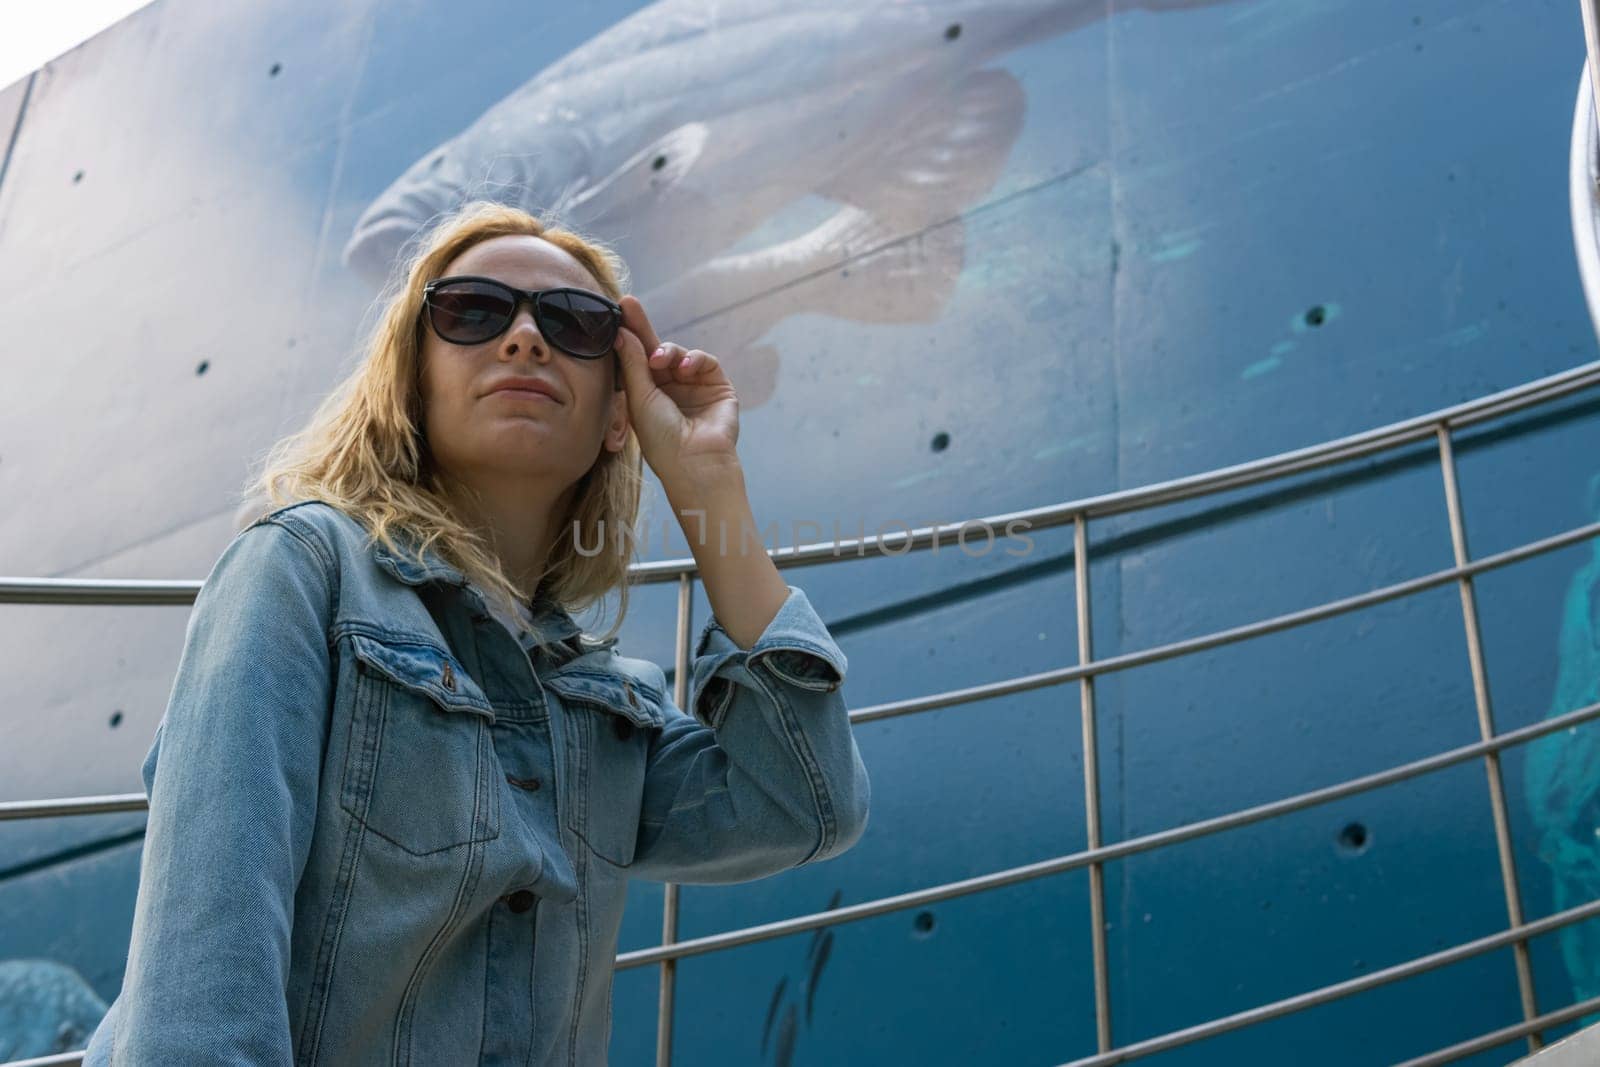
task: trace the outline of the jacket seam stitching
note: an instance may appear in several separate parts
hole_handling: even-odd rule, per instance
[[[587,983],[590,953],[588,872],[590,867],[589,851],[586,845],[578,850],[579,854],[574,864],[578,887],[577,901],[578,923],[578,971],[572,1016],[568,1036],[568,1060],[570,1067],[578,1067],[577,1054],[585,988]]]
[[[821,854],[830,843],[834,824],[832,818],[833,802],[816,767],[816,758],[804,733],[787,702],[753,671],[751,676],[777,708],[777,715],[787,737],[796,760],[802,768],[811,791],[819,826],[818,842],[811,852],[794,866],[802,866]]]
[[[333,573],[337,571],[337,563],[330,549],[325,546],[313,528],[302,529],[302,523],[298,520],[279,517],[271,517],[264,520],[289,532],[310,548],[324,568],[331,585]]]
[[[572,804],[568,806],[567,815],[569,828],[585,847],[612,866],[625,870],[633,862],[632,857],[626,864],[612,857],[590,840],[590,836],[599,837],[598,832],[585,833],[577,823],[588,825],[592,822],[594,809],[590,803],[589,784],[592,778],[589,760],[590,750],[597,742],[602,727],[590,719],[582,719],[569,716],[567,720],[567,743],[576,746],[577,760],[581,768],[575,787],[584,791],[578,801],[582,806],[581,814]],[[574,737],[575,730],[587,736],[581,738]],[[621,846],[626,852],[628,845]]]
[[[359,764],[365,753],[366,732],[362,734],[362,748],[356,746],[356,729],[361,701],[379,699],[375,694],[365,693],[359,685],[353,695],[352,711],[347,724],[345,763],[340,775],[337,802],[350,821],[339,870],[340,884],[334,895],[334,909],[339,915],[326,965],[327,985],[332,986],[331,976],[337,964],[337,955],[360,867],[362,845],[369,829],[364,819],[344,802],[353,759]],[[309,1062],[313,1063],[320,1050],[327,1021],[327,999],[330,992],[324,991]],[[326,945],[326,925],[323,944],[319,944],[319,964]],[[379,712],[379,718],[387,715],[386,705]],[[366,797],[369,805],[371,792],[369,787]]]
[[[545,683],[559,689],[555,683],[567,678],[576,677],[586,678],[604,683],[615,683],[625,679],[638,691],[658,704],[663,701],[665,690],[620,669],[609,671],[581,668],[569,669],[562,667],[548,673],[543,679]]]
[[[532,1067],[535,1047],[532,1031],[534,1023],[538,1016],[537,1005],[537,993],[538,925],[542,913],[541,902],[536,896],[532,913],[528,918],[531,929],[527,976],[528,988],[528,1015],[530,1032],[525,1035],[526,1045],[523,1060],[524,1067]]]
[[[324,640],[330,649],[334,649],[337,638],[334,625],[337,613],[337,606],[342,590],[342,573],[335,554],[314,527],[298,518],[276,513],[261,520],[272,524],[289,533],[309,548],[321,565],[329,593],[327,608],[328,627],[324,632]]]
[[[319,1053],[328,1019],[327,1007],[331,994],[332,976],[337,965],[339,950],[360,863],[361,844],[366,828],[358,820],[351,820],[347,825],[345,846],[341,853],[339,876],[324,924],[312,975],[311,994],[315,999],[316,1024],[307,1027],[302,1039],[301,1057],[307,1064],[314,1064]]]
[[[436,931],[414,967],[401,1002],[395,1025],[395,1058],[398,1063],[409,1064],[411,1060],[410,1046],[422,983],[441,953],[443,944],[460,923],[467,903],[476,890],[476,885],[484,864],[480,849],[473,847],[469,849],[466,867],[458,883],[457,894],[450,913]],[[481,802],[475,805],[474,817],[475,823],[479,817]],[[480,774],[480,793],[486,791],[482,779],[488,776]],[[401,1034],[406,1034],[405,1041],[401,1041]]]
[[[542,679],[545,685],[556,692],[566,701],[598,709],[608,714],[620,717],[641,725],[658,728],[663,725],[663,721],[643,708],[625,707],[620,703],[613,704],[602,697],[592,695],[581,691],[570,693],[564,692],[560,686],[551,684],[551,680],[548,676]]]
[[[371,820],[372,797],[377,788],[378,768],[381,764],[384,739],[389,730],[391,690],[382,686],[365,707],[359,699],[351,703],[350,739],[347,743],[346,765],[353,759],[360,763],[362,780],[356,789],[363,794],[346,803],[347,782],[340,782],[339,803],[346,813],[360,822],[366,831],[413,856],[422,857],[457,848],[498,839],[501,831],[496,818],[492,827],[476,806],[480,801],[476,793],[472,836],[465,840],[419,851],[378,828]],[[363,745],[359,752],[354,748],[356,724],[364,712],[371,716],[367,729],[361,734]],[[474,723],[480,731],[480,751],[483,743],[482,734],[491,728],[479,718]],[[371,740],[371,758],[369,763],[367,743]],[[358,692],[363,688],[357,683]]]

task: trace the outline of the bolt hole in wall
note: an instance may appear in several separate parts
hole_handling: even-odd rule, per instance
[[[1337,837],[1339,850],[1345,855],[1358,855],[1364,853],[1370,845],[1370,836],[1365,826],[1358,822],[1352,822],[1343,827]]]

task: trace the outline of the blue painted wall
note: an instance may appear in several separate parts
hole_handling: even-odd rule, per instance
[[[756,516],[814,540],[1001,513],[1170,479],[1326,440],[1473,398],[1597,358],[1567,220],[1566,153],[1584,46],[1577,4],[1547,0],[822,4],[271,3],[245,9],[161,0],[0,93],[0,298],[8,388],[0,391],[0,495],[0,550],[12,575],[200,577],[232,534],[238,487],[258,452],[299,423],[348,366],[394,248],[364,225],[391,204],[401,227],[471,191],[570,211],[570,221],[619,248],[662,334],[720,354],[745,399],[741,439]],[[1350,978],[1503,929],[1507,921],[1483,764],[1474,764],[1105,867],[1113,1038],[1123,1045]],[[1096,1051],[1087,873],[1080,871],[680,963],[676,1050],[683,1063],[1060,1063]],[[1097,688],[1104,840],[1142,835],[1382,769],[1478,739],[1459,597],[1449,585],[1353,615],[1103,678]],[[1090,531],[1095,654],[1109,657],[1287,612],[1452,565],[1437,453],[1426,444],[1314,475],[1096,523]],[[875,795],[867,836],[840,860],[743,887],[683,887],[680,938],[877,898],[1081,850],[1086,844],[1078,687],[1071,684],[859,727]],[[1027,674],[1077,659],[1070,528],[1016,543],[785,572],[818,606],[848,655],[855,707]],[[186,609],[10,607],[0,612],[8,665],[0,730],[0,800],[133,791],[181,649]],[[0,960],[64,963],[104,1002],[119,989],[138,876],[141,815],[0,826]],[[1164,1064],[1389,1064],[1521,1019],[1512,953],[1504,950],[1152,1058]],[[1476,583],[1496,725],[1507,730],[1596,699],[1589,546],[1578,545],[1482,576]],[[1471,552],[1482,556],[1595,519],[1596,398],[1575,397],[1547,411],[1462,432],[1456,443]],[[1540,814],[1558,780],[1511,751],[1504,768],[1526,918],[1600,894],[1583,880],[1595,810],[1582,802],[1555,831]],[[1531,943],[1541,1011],[1599,992],[1600,963],[1576,932]],[[612,1062],[653,1063],[656,969],[618,972]],[[670,665],[672,591],[636,592],[622,647]],[[661,886],[636,883],[622,938],[625,952],[658,940]],[[688,554],[657,487],[646,559]],[[20,982],[3,999],[54,995],[65,1021],[86,1002],[68,987]],[[37,1055],[60,1045],[15,1022],[0,1052]],[[1544,746],[1571,784],[1600,780],[1583,757]],[[1519,1041],[1461,1062],[1501,1065],[1526,1047]]]

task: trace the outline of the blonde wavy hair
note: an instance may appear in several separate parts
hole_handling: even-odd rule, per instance
[[[601,544],[604,532],[631,540],[643,493],[642,452],[631,425],[621,451],[602,450],[594,465],[575,485],[535,590],[522,590],[507,576],[487,539],[460,519],[451,501],[476,492],[441,476],[422,430],[421,372],[423,287],[469,246],[500,235],[534,235],[566,251],[588,270],[604,293],[616,301],[624,294],[628,273],[623,259],[602,242],[559,225],[552,216],[538,216],[493,201],[472,201],[441,217],[416,239],[419,248],[403,260],[378,300],[388,302],[361,344],[366,356],[322,402],[304,428],[277,441],[266,453],[261,471],[248,480],[244,496],[255,503],[250,519],[307,499],[320,499],[351,515],[367,529],[369,546],[381,540],[391,551],[418,560],[432,548],[514,617],[513,602],[540,596],[575,614],[601,601],[613,588],[621,593],[616,619],[599,641],[609,641],[621,627],[628,603],[628,567],[633,550],[579,553],[575,536],[586,546]],[[410,553],[394,534],[408,533],[417,550]]]

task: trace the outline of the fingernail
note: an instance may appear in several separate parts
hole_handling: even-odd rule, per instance
[[[652,358],[659,357],[664,355],[664,348],[658,347],[652,354]]]

